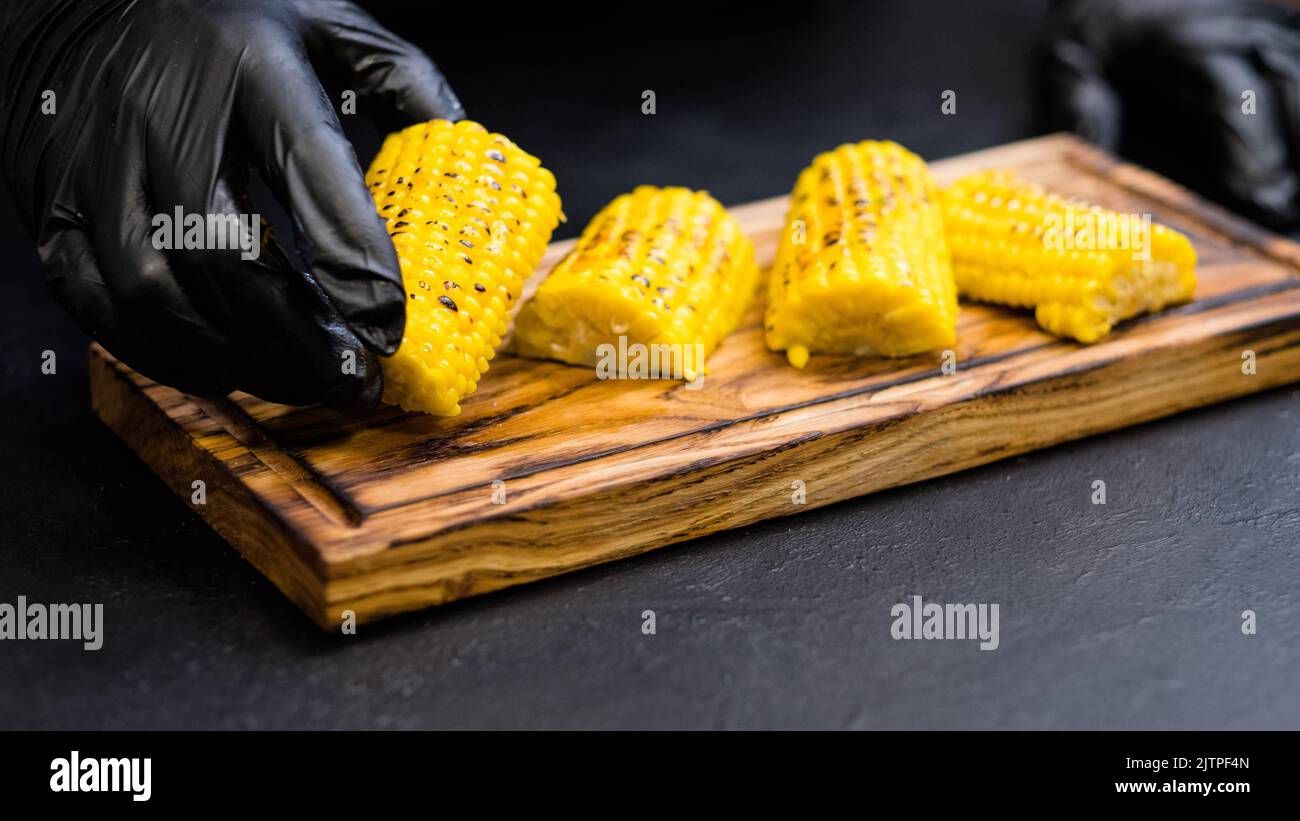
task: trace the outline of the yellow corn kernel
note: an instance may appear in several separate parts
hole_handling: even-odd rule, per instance
[[[396,247],[408,300],[404,338],[393,356],[382,359],[385,383],[384,400],[408,410],[448,416],[460,413],[460,400],[473,392],[506,333],[511,307],[541,258],[561,215],[553,174],[507,138],[473,122],[434,120],[388,135],[365,178]]]
[[[520,354],[585,365],[595,365],[603,352],[626,350],[626,346],[640,343],[661,356],[674,357],[672,372],[655,374],[693,380],[705,369],[703,359],[737,326],[754,293],[758,278],[753,247],[733,217],[711,195],[683,188],[642,186],[613,200],[591,221],[573,249],[542,282],[533,298],[522,307],[515,325],[514,350]]]
[[[1034,309],[1038,324],[1050,333],[1091,344],[1104,336],[1121,320],[1193,299],[1196,286],[1196,251],[1187,237],[1162,225],[1151,225],[1149,215],[1122,214],[1047,192],[1007,171],[991,171],[968,175],[943,192],[945,226],[960,294],[973,300]]]
[[[923,160],[894,142],[868,141],[846,145],[820,155],[798,177],[769,285],[769,301],[765,324],[767,345],[773,350],[784,350],[791,365],[802,369],[812,352],[867,355],[906,356],[955,344],[957,305],[956,290],[944,240],[937,190]]]

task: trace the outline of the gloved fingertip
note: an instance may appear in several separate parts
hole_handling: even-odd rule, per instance
[[[1288,229],[1294,226],[1300,217],[1300,210],[1297,206],[1297,199],[1300,195],[1300,181],[1294,176],[1289,175],[1271,185],[1261,187],[1252,192],[1250,205],[1258,212],[1258,218],[1274,229]]]
[[[322,398],[322,403],[331,408],[345,414],[357,414],[373,410],[381,403],[383,392],[383,381],[382,366],[377,356],[369,350],[362,349],[356,360],[356,373],[348,379],[338,384]]]
[[[445,77],[432,62],[422,53],[415,51],[399,62],[399,70],[394,71],[391,77],[398,114],[412,122],[420,122],[436,119],[458,121],[465,118],[466,113],[462,103]]]
[[[349,326],[368,351],[372,351],[384,356],[392,355],[400,345],[405,332],[405,295],[402,287],[389,281],[375,284],[375,298],[363,305],[343,307],[342,313]]]
[[[442,114],[442,118],[450,121],[455,122],[465,119],[466,113],[463,105],[451,89],[449,85],[445,85],[446,93],[443,100],[444,113]]]
[[[403,335],[401,330],[394,331],[391,327],[379,326],[368,326],[356,325],[353,329],[368,349],[384,356],[390,356],[394,354],[400,345]]]

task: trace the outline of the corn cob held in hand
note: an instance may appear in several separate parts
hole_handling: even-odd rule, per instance
[[[1194,298],[1196,253],[1187,237],[1164,226],[1151,224],[1149,216],[1121,214],[1052,194],[1003,170],[968,175],[943,192],[946,232],[960,293],[973,300],[1034,309],[1038,324],[1050,333],[1091,344],[1108,334],[1116,322]]]
[[[895,143],[867,141],[820,154],[799,176],[769,284],[769,302],[765,323],[768,347],[785,351],[792,366],[804,367],[811,352],[868,355],[905,356],[955,344],[956,291],[944,239],[937,191],[923,160]]]
[[[556,225],[562,217],[553,175],[506,137],[488,131],[477,123],[434,120],[388,136],[365,178],[396,247],[408,300],[405,334],[395,355],[383,359],[386,401],[409,410],[448,416],[460,413],[460,400],[474,391],[507,330],[510,309],[543,254]]]
[[[703,359],[739,322],[755,291],[758,276],[753,247],[733,217],[710,195],[684,188],[641,186],[614,199],[590,222],[574,248],[546,278],[520,312],[515,325],[514,348],[520,355],[555,359],[573,364],[595,365],[600,345],[620,348],[619,337],[627,344],[680,346],[683,374],[671,374],[693,381],[704,369]]]

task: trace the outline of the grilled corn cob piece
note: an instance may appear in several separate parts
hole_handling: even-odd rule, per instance
[[[769,280],[769,302],[765,324],[767,345],[773,350],[785,350],[791,364],[801,369],[812,352],[904,356],[955,344],[956,291],[944,239],[937,191],[923,160],[893,142],[868,141],[844,146],[818,156],[797,178],[786,227]]]
[[[395,245],[408,298],[405,334],[395,355],[382,359],[385,382],[384,400],[408,410],[448,416],[460,413],[460,400],[474,391],[507,330],[510,308],[544,253],[554,228],[562,217],[553,175],[507,138],[473,122],[434,120],[388,135],[365,178]]]
[[[942,194],[947,237],[960,294],[975,300],[1034,309],[1038,324],[1050,333],[1091,344],[1109,333],[1115,322],[1194,298],[1196,254],[1191,242],[1180,233],[1136,215],[1121,214],[1052,194],[1005,171],[975,173],[959,180]]]
[[[556,266],[521,310],[515,324],[514,350],[526,356],[556,359],[573,364],[595,365],[601,344],[620,348],[619,336],[628,344],[679,346],[681,373],[670,374],[693,381],[704,369],[703,360],[739,322],[754,293],[758,278],[753,246],[733,217],[709,194],[678,187],[641,186],[612,200],[588,225],[572,251]]]

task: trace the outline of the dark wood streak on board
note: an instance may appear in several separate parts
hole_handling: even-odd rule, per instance
[[[351,527],[358,527],[363,520],[363,514],[348,496],[334,487],[329,479],[313,469],[310,464],[296,457],[293,452],[282,445],[273,434],[258,426],[235,404],[226,399],[208,399],[189,397],[196,406],[225,429],[287,483],[324,516],[335,523]]]
[[[454,430],[449,429],[443,438],[429,438],[418,445],[421,451],[409,454],[411,458],[426,460],[445,459],[460,455],[465,455],[490,449],[496,445],[477,447],[462,445],[454,439],[480,431],[495,428],[520,413],[530,409],[527,405],[510,408],[500,413],[482,417],[470,424]],[[322,446],[344,443],[350,435],[361,429],[372,431],[421,419],[405,412],[386,413],[397,409],[384,408],[385,414],[373,424],[368,424],[363,421],[355,421],[342,425],[331,425],[329,418],[320,422],[307,433],[296,432],[287,446],[298,452],[306,452]],[[580,388],[580,383],[568,388],[557,390],[547,395],[543,401],[551,401],[567,396]],[[402,461],[403,453],[395,461]]]
[[[941,369],[936,368],[927,370],[798,403],[767,409],[762,412],[697,427],[646,441],[635,446],[618,447],[566,459],[536,463],[501,476],[506,480],[523,478],[557,468],[573,466],[684,438],[708,434],[740,424],[756,422],[785,413],[851,397],[868,396],[887,389],[935,378],[941,374]],[[402,506],[414,501],[421,502],[485,486],[480,484],[458,486],[435,494],[414,497],[398,504],[365,508],[366,515]],[[959,364],[959,371],[996,363],[1052,344],[1044,343]]]
[[[507,480],[521,478],[555,468],[579,464],[671,440],[707,433],[737,424],[759,421],[775,415],[853,396],[868,396],[886,389],[941,376],[941,369],[935,368],[794,404],[767,409],[762,412],[684,431],[633,446],[595,452],[571,459],[536,463],[512,472],[504,473],[501,478]],[[1254,287],[1172,309],[1157,316],[1138,317],[1122,325],[1117,332],[1171,315],[1183,316],[1203,313],[1252,298],[1300,288],[1300,279]],[[998,363],[1039,349],[1070,344],[1054,341],[958,363],[958,370],[968,370]],[[365,515],[419,501],[425,501],[486,485],[479,484],[458,486],[435,494],[420,496],[392,505],[363,508]],[[1081,366],[1070,373],[1081,373],[1094,366]],[[502,444],[513,444],[518,440],[505,440]]]
[[[323,627],[334,627],[346,609],[364,620],[462,598],[631,555],[678,541],[916,481],[1300,380],[1300,246],[1244,223],[1172,184],[1059,135],[996,148],[934,164],[941,182],[983,167],[1010,166],[1053,188],[1123,210],[1157,213],[1193,234],[1203,263],[1196,302],[1126,323],[1099,345],[1081,346],[1052,339],[1036,327],[1028,313],[963,304],[956,373],[944,375],[935,354],[895,361],[820,356],[798,373],[762,346],[758,307],[713,356],[702,392],[662,383],[599,382],[588,370],[501,355],[457,419],[434,419],[383,408],[367,418],[347,418],[321,408],[284,408],[240,394],[206,411],[187,397],[130,372],[98,348],[91,349],[92,396],[96,412],[184,499],[194,478],[204,478],[219,501],[196,511]],[[785,214],[779,197],[733,209],[769,261]],[[790,481],[806,482],[807,505],[790,504]],[[1241,374],[1241,351],[1256,351],[1258,374]],[[492,479],[506,480],[506,504],[492,504]],[[552,265],[572,243],[559,243],[547,252]]]

